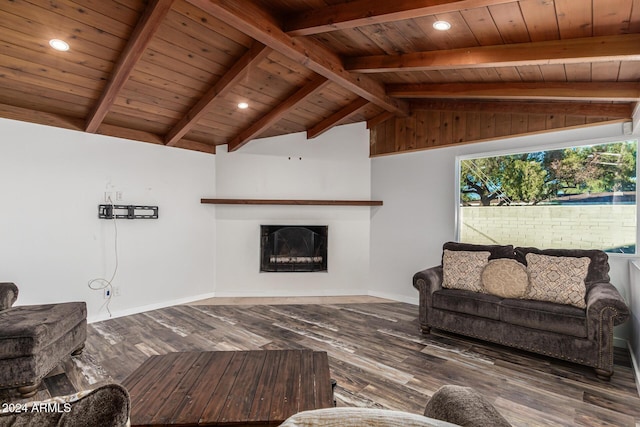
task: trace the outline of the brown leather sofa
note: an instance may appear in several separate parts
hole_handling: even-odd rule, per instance
[[[443,251],[489,251],[489,260],[504,258],[513,259],[526,266],[526,255],[532,253],[555,257],[588,257],[590,260],[585,280],[585,308],[545,301],[515,298],[503,298],[487,293],[458,289],[443,288],[443,264],[416,273],[413,278],[413,285],[419,292],[419,320],[422,331],[427,334],[433,328],[468,336],[549,356],[592,367],[599,378],[608,379],[613,373],[613,327],[623,323],[629,318],[629,309],[617,289],[610,283],[608,257],[605,252],[598,250],[576,250],[527,248],[508,245],[475,245],[450,242],[444,244]]]

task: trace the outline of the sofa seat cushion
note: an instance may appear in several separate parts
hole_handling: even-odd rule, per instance
[[[505,299],[501,301],[500,315],[500,320],[507,323],[534,329],[568,335],[580,338],[587,338],[587,332],[586,311],[573,306],[541,301],[514,299]]]
[[[500,304],[501,298],[488,294],[456,289],[441,289],[433,293],[433,308],[463,313],[498,320],[500,319]]]
[[[32,355],[56,341],[82,322],[86,321],[87,310],[85,302],[71,302],[67,303],[19,306],[0,312],[0,322],[3,326],[0,330],[0,353],[5,359]]]

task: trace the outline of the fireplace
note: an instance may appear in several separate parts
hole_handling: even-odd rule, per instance
[[[312,272],[327,271],[327,248],[328,226],[273,225],[261,225],[260,237],[261,245],[261,259],[260,272]]]

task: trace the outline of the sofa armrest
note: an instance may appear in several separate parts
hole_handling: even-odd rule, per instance
[[[586,297],[587,301],[586,316],[587,314],[587,335],[588,339],[595,341],[598,347],[598,365],[595,370],[598,377],[605,379],[609,378],[613,373],[614,356],[613,355],[614,327],[625,322],[629,318],[630,314],[629,310],[623,299],[618,291],[611,283],[606,282],[602,282],[594,285],[590,288]]]
[[[619,292],[611,283],[602,282],[596,284],[591,287],[586,297],[587,307],[587,317],[590,323],[595,322],[599,323],[612,321],[612,327],[623,323],[629,318],[630,314],[629,309]]]
[[[413,286],[421,293],[425,292],[430,294],[442,287],[443,275],[443,266],[435,266],[416,273],[414,274],[413,279]]]
[[[0,282],[0,311],[5,310],[9,308],[14,304],[17,299],[18,295],[18,290],[17,286],[13,283],[9,282]]]
[[[443,274],[443,270],[442,266],[435,266],[416,273],[413,277],[413,287],[419,291],[419,320],[422,331],[428,333],[430,329],[430,325],[428,320],[430,309],[432,305],[432,293],[442,288]]]

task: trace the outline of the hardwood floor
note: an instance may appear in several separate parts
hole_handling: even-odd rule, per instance
[[[350,304],[329,302],[320,304],[184,305],[90,324],[85,352],[79,357],[71,359],[45,381],[45,387],[35,397],[41,399],[53,394],[65,394],[70,388],[85,389],[107,382],[121,382],[150,355],[179,351],[206,350],[240,350],[306,348],[328,352],[332,376],[338,383],[335,393],[338,406],[366,406],[422,413],[425,403],[434,391],[444,384],[470,385],[485,395],[514,426],[640,426],[640,401],[628,352],[616,348],[614,377],[608,382],[597,379],[592,369],[454,335],[435,333],[424,336],[419,331],[416,306],[394,302]]]

